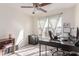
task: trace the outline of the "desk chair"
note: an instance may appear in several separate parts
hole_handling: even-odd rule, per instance
[[[53,34],[53,38],[52,35],[53,33],[50,31],[48,31],[50,39],[50,41],[53,40],[57,41],[58,37],[59,36],[54,36]],[[55,49],[57,50],[52,53],[53,49],[50,49],[50,51],[52,54],[53,55],[58,52],[58,48]]]

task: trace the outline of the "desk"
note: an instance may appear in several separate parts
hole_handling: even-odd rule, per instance
[[[12,43],[13,49],[13,53],[15,53],[15,39],[14,38],[8,39],[10,38],[3,38],[5,39],[0,39],[0,49],[3,49],[5,45],[10,44],[8,43]]]
[[[39,40],[39,54],[41,57],[41,44],[44,45],[53,46],[51,47],[61,48],[65,50],[66,51],[70,51],[79,52],[79,47],[74,46],[74,45],[71,41],[69,44],[66,42],[61,43],[60,41],[52,41],[54,40],[50,41],[44,40]],[[66,43],[67,43],[67,44],[66,45]]]

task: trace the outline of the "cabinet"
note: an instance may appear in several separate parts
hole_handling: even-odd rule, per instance
[[[28,35],[28,44],[30,44],[34,45],[38,44],[38,37],[35,35]]]

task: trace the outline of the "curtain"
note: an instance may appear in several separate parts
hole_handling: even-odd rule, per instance
[[[51,30],[54,35],[60,35],[61,34],[63,25],[62,24],[62,15],[60,14],[58,15],[56,15],[52,16],[54,15],[51,16],[39,18],[37,25],[38,25],[38,31],[39,35],[43,37],[44,38],[49,38],[48,31]]]

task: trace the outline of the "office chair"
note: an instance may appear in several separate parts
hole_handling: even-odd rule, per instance
[[[58,36],[56,36],[50,31],[48,31],[50,39],[51,40],[57,40],[58,38]],[[52,37],[52,35],[53,35],[53,36]]]
[[[57,41],[59,37],[54,35],[51,31],[48,31],[50,39],[50,42],[52,40],[56,40]],[[53,55],[58,52],[58,48],[55,49],[57,50],[53,52],[53,49],[50,49],[50,52],[52,52],[52,56]],[[52,35],[53,35],[53,36],[52,37]]]
[[[56,51],[53,50],[55,49],[49,49],[53,56],[55,53],[58,54],[58,52],[62,52],[61,56],[62,55],[66,56],[69,55],[77,55],[75,54],[70,54],[71,51],[66,51],[64,47],[63,49],[56,48]],[[51,40],[58,40],[59,37],[58,36],[54,36],[54,34],[52,38],[52,32],[50,31],[48,31],[50,39]],[[53,53],[53,51],[54,51],[54,52]]]

